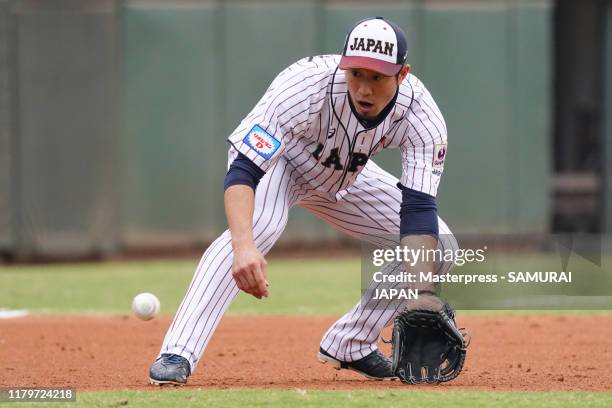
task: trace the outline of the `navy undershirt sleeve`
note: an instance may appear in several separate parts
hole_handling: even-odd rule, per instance
[[[430,235],[438,237],[439,233],[438,224],[436,197],[405,187],[398,182],[398,186],[402,191],[402,203],[400,209],[400,237],[411,235]]]
[[[265,172],[261,169],[247,157],[241,153],[239,153],[230,166],[224,180],[224,189],[226,189],[233,185],[245,185],[249,186],[254,190],[265,173]]]

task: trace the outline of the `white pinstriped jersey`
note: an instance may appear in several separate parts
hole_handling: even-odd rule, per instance
[[[253,241],[262,254],[267,254],[282,233],[287,224],[290,209],[298,205],[324,220],[337,229],[357,239],[390,248],[400,244],[400,211],[403,195],[396,185],[399,180],[368,159],[383,148],[394,147],[401,149],[403,166],[401,182],[405,186],[435,196],[442,171],[446,152],[446,129],[442,116],[428,91],[415,76],[409,75],[400,86],[395,103],[382,122],[372,129],[364,129],[350,109],[344,72],[337,69],[340,56],[330,55],[300,60],[279,74],[260,101],[229,138],[231,145],[229,158],[234,159],[240,151],[266,172],[256,189],[253,213]],[[220,320],[239,291],[232,274],[233,254],[231,233],[228,229],[209,246],[200,261],[188,290],[164,339],[160,353],[177,354],[188,359],[193,371],[200,360]],[[340,361],[356,361],[376,350],[381,331],[390,323],[403,307],[391,300],[378,299],[372,308],[367,298],[362,298],[326,332],[319,346]],[[440,249],[457,248],[457,244],[444,220],[438,218],[440,234],[438,245]],[[385,265],[384,274],[402,270],[402,263],[396,262]],[[442,274],[448,273],[454,263],[444,261],[435,268]],[[372,289],[382,284],[371,281]]]
[[[325,55],[301,59],[285,69],[276,77],[259,102],[228,138],[233,148],[248,157],[263,170],[268,171],[282,155],[310,184],[304,188],[326,193],[333,199],[339,199],[345,190],[353,184],[368,159],[384,148],[401,148],[402,174],[400,181],[404,186],[435,196],[443,170],[446,153],[447,133],[443,117],[431,95],[419,79],[410,73],[401,84],[395,104],[384,120],[374,128],[365,129],[350,108],[344,71],[336,68],[340,59],[340,55]]]

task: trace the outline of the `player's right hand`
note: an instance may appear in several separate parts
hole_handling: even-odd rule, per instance
[[[267,263],[264,257],[254,245],[243,249],[235,249],[234,254],[232,270],[233,277],[239,289],[260,299],[269,295],[266,269]]]

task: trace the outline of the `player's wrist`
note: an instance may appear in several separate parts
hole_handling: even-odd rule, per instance
[[[244,238],[233,238],[232,241],[232,247],[234,252],[240,252],[251,251],[257,248],[252,238],[246,237],[242,237]]]

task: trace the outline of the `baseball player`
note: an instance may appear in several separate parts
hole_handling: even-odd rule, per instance
[[[229,137],[229,161],[225,184],[224,202],[229,227],[204,253],[185,296],[164,339],[159,356],[150,368],[150,383],[183,385],[195,369],[221,318],[240,290],[260,299],[269,295],[265,256],[282,233],[291,207],[300,206],[326,221],[332,226],[356,238],[391,248],[405,238],[415,245],[444,249],[457,247],[448,226],[437,216],[436,195],[446,157],[447,135],[444,119],[432,97],[421,81],[408,72],[406,35],[396,24],[378,16],[358,22],[347,35],[342,55],[324,55],[301,59],[284,70],[275,78],[261,99]],[[354,370],[372,379],[394,378],[390,360],[376,348],[381,331],[398,313],[398,305],[382,298],[372,307],[365,307],[361,300],[322,335],[318,359],[335,367]],[[399,148],[402,156],[402,174],[399,180],[375,164],[371,158],[384,148]],[[438,272],[447,273],[453,263],[439,263]],[[403,267],[397,262],[385,266],[388,272]]]

